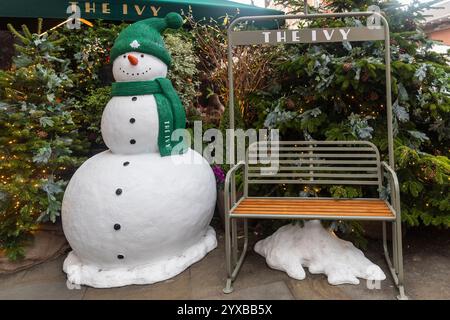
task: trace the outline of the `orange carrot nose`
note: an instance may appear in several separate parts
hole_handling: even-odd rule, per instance
[[[129,62],[133,65],[137,65],[138,63],[138,58],[130,54],[129,53],[128,58]]]

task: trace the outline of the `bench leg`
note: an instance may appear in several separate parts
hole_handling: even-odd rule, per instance
[[[394,264],[392,264],[390,257],[387,240],[387,233],[386,222],[382,222],[383,242],[383,246],[385,258],[394,281],[394,282],[398,289],[399,293],[396,299],[403,300],[407,300],[408,298],[405,294],[404,286],[403,261],[402,244],[402,240],[401,223],[397,222],[393,222],[393,236],[392,240],[393,244],[393,260]]]
[[[232,260],[231,262],[232,256],[231,258],[232,253],[231,251],[232,241],[230,232],[231,228],[231,220],[226,211],[225,214],[225,253],[226,263],[227,279],[225,288],[223,290],[224,293],[230,293],[233,291],[232,284]]]
[[[395,223],[396,230],[397,244],[397,266],[398,284],[399,294],[396,299],[402,300],[406,300],[409,298],[405,295],[404,284],[404,279],[403,260],[402,239],[402,237],[401,222],[399,221]]]
[[[238,259],[238,251],[237,228],[237,219],[233,219],[232,218],[231,223],[232,249],[232,262],[234,266],[237,263]]]
[[[233,284],[241,268],[248,249],[248,224],[247,219],[244,219],[244,243],[241,255],[237,258],[238,254],[237,237],[237,225],[236,221],[232,221],[230,217],[226,217],[225,224],[225,248],[226,254],[227,276],[226,284],[223,290],[224,294],[228,294],[233,292]],[[233,257],[236,256],[236,259]]]
[[[398,276],[398,243],[396,234],[397,234],[396,222],[393,222],[392,225],[392,243],[393,261],[393,266],[396,273]]]

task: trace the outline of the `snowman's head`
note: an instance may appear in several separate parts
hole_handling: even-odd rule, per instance
[[[169,52],[165,46],[161,33],[168,28],[176,29],[182,26],[183,21],[180,15],[172,12],[168,14],[163,18],[150,18],[138,21],[130,25],[120,32],[110,52],[111,60],[113,63],[113,73],[115,80],[119,82],[130,81],[139,81],[152,80],[159,77],[166,77],[168,68],[171,63],[171,57]]]
[[[161,60],[155,56],[139,52],[127,52],[117,57],[113,62],[113,75],[116,81],[120,82],[133,81],[139,81],[154,80],[155,78],[166,77],[168,69],[167,65]]]

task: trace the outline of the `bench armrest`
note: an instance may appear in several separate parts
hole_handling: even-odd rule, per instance
[[[235,165],[227,172],[224,184],[224,194],[225,200],[224,198],[225,210],[225,215],[229,214],[230,209],[236,202],[235,198],[234,200],[235,194],[235,190],[230,190],[231,188],[231,181],[234,179],[236,171],[240,168],[246,165],[244,161],[240,161]],[[234,203],[230,203],[230,199],[232,202]],[[231,194],[233,191],[233,195]]]
[[[393,168],[389,166],[386,162],[382,161],[381,164],[382,167],[384,172],[388,173],[388,179],[390,186],[391,205],[392,205],[394,209],[396,214],[397,220],[400,220],[400,189],[398,180],[397,175],[393,169]]]

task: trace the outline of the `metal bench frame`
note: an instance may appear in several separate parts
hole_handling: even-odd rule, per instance
[[[249,178],[249,149],[247,152],[245,161],[240,161],[231,168],[226,175],[224,191],[225,203],[225,245],[227,278],[224,293],[233,293],[233,284],[242,266],[248,247],[248,218],[287,219],[372,220],[382,221],[382,231],[384,255],[395,284],[399,292],[397,299],[407,299],[404,288],[400,195],[399,184],[394,168],[392,116],[390,50],[389,26],[385,18],[377,12],[350,12],[346,13],[312,14],[273,16],[263,16],[241,17],[234,20],[228,28],[228,67],[229,89],[229,107],[230,129],[235,129],[234,115],[233,47],[237,45],[247,45],[241,38],[238,44],[232,43],[238,32],[233,30],[238,23],[246,21],[267,21],[291,19],[304,19],[308,20],[324,18],[362,17],[377,16],[382,23],[385,54],[386,102],[389,164],[380,160],[378,149],[371,142],[361,141],[281,141],[278,144],[308,145],[313,151],[318,146],[337,145],[336,150],[339,152],[341,146],[350,144],[368,146],[376,153],[377,182],[367,184],[378,185],[380,193],[383,182],[383,176],[386,175],[390,189],[390,196],[389,207],[393,214],[393,218],[342,215],[328,217],[312,215],[254,214],[236,214],[232,213],[242,200],[256,198],[248,196],[248,187],[252,182]],[[318,185],[327,184],[331,185],[350,184],[365,184],[364,181],[353,180],[344,175],[337,175],[337,177],[349,178],[346,180],[334,179],[324,181],[317,178],[317,172],[312,171],[307,174],[300,174],[299,179],[276,180],[263,181],[259,183],[280,183],[313,184]],[[240,199],[236,199],[236,191],[235,174],[240,169],[244,169],[244,193]],[[242,250],[238,249],[237,219],[243,219],[244,233]],[[387,222],[392,222],[392,261],[389,253],[387,237]],[[235,143],[233,138],[230,142],[230,159],[234,164]],[[301,147],[291,150],[301,155]],[[266,198],[270,199],[291,199],[289,198]],[[288,177],[296,179],[295,174]],[[294,199],[309,199],[307,198],[290,198]],[[316,154],[311,159],[320,156]],[[308,159],[308,154],[302,156]],[[359,197],[353,200],[361,200]],[[359,42],[365,39],[358,39]],[[332,172],[333,167],[329,167]]]

